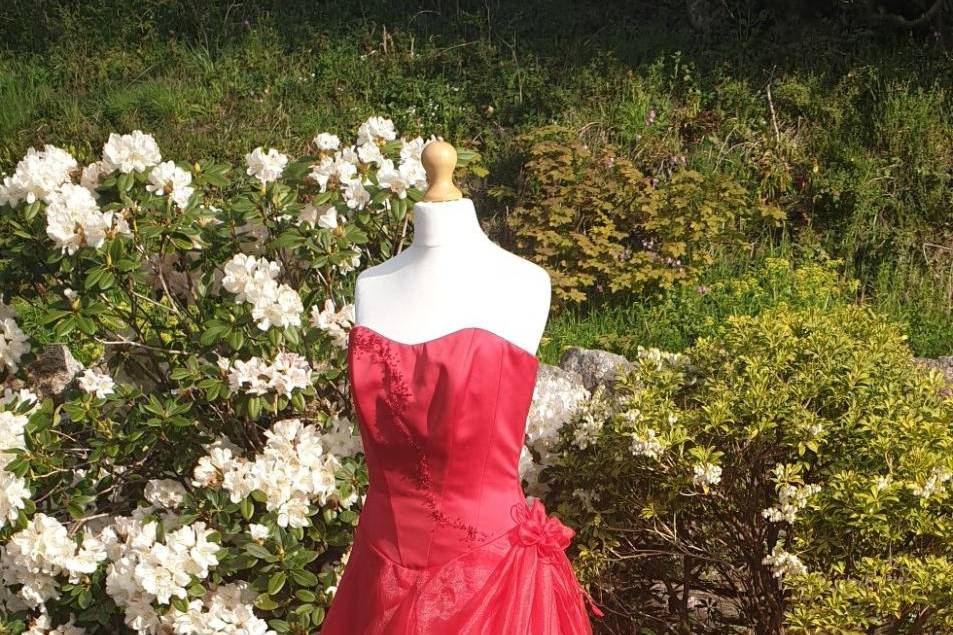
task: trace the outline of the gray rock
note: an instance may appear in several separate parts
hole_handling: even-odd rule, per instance
[[[83,365],[74,358],[66,345],[54,344],[45,346],[42,352],[27,368],[28,375],[34,391],[42,398],[61,395],[79,372],[83,370]]]
[[[626,372],[634,368],[634,364],[621,355],[598,349],[589,349],[578,347],[570,347],[562,355],[559,362],[559,366],[562,370],[579,374],[586,389],[592,391],[598,385],[602,384],[611,390],[615,383],[618,372]]]

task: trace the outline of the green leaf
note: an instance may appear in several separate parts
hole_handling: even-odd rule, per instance
[[[309,571],[301,570],[291,570],[291,575],[297,585],[311,587],[318,585],[318,577]]]
[[[273,600],[269,594],[263,593],[257,597],[254,603],[256,607],[264,611],[271,611],[278,608],[278,604]]]
[[[287,579],[286,573],[282,571],[279,571],[270,578],[268,582],[268,593],[271,595],[275,595],[283,588]]]

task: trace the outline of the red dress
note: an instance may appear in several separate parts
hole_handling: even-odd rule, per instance
[[[501,336],[480,327],[467,327],[418,344],[399,343],[361,324],[349,331],[348,372],[371,482],[355,533],[353,547],[320,635],[586,635],[592,632],[585,601],[593,602],[578,581],[565,552],[575,532],[547,514],[540,500],[528,507],[517,469],[539,365],[537,357]]]

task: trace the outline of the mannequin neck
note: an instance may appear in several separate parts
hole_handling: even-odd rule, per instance
[[[466,197],[452,201],[434,202],[421,201],[414,205],[414,235],[411,247],[418,248],[449,247],[460,248],[490,240],[480,226],[472,201]]]

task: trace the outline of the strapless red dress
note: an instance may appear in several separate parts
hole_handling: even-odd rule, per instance
[[[349,332],[347,361],[350,384],[368,468],[370,483],[348,560],[323,625],[320,635],[591,635],[592,631],[585,603],[588,599],[596,616],[602,614],[577,579],[565,552],[575,532],[545,512],[540,499],[528,506],[517,468],[539,365],[539,358],[503,337],[480,327],[467,327],[415,345],[394,341],[360,324]]]

